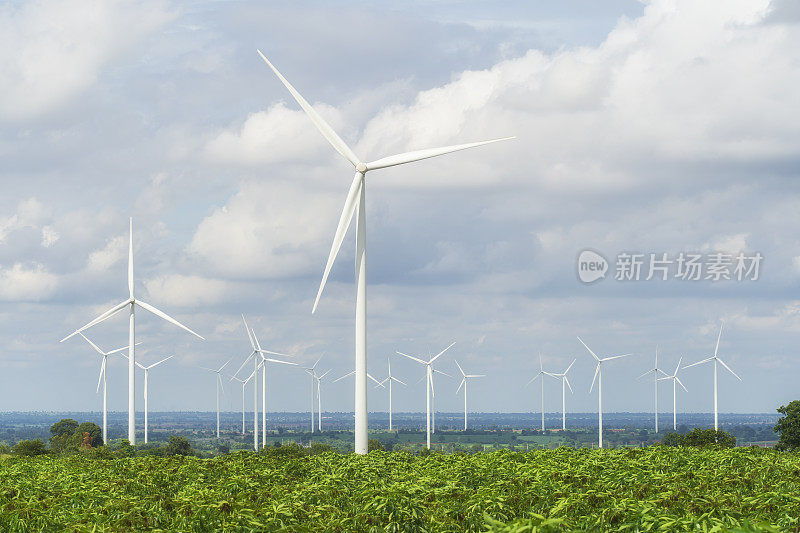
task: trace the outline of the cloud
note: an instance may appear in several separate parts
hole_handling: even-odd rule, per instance
[[[27,266],[20,263],[16,263],[10,268],[5,268],[0,264],[0,300],[10,302],[34,302],[44,300],[51,296],[55,291],[58,285],[58,277],[48,272],[42,264],[35,264]]]
[[[232,297],[230,285],[224,281],[204,278],[196,275],[164,275],[144,281],[145,287],[150,297],[161,305],[167,305],[179,307],[190,307],[204,305],[211,305],[219,303],[226,298]]]
[[[49,210],[38,200],[34,197],[20,201],[14,214],[4,219],[0,219],[0,243],[3,243],[11,233],[24,228],[37,228],[50,218]]]
[[[109,268],[125,257],[128,243],[128,235],[121,235],[108,240],[106,244],[102,249],[96,250],[90,253],[86,266],[89,271],[95,273],[105,272]]]
[[[70,0],[7,2],[0,6],[0,115],[6,120],[21,120],[39,116],[57,107],[93,84],[104,66],[114,57],[172,18],[162,3],[157,1],[137,2],[132,1]]]

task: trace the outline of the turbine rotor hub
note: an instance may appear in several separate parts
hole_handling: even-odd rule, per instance
[[[356,169],[359,173],[364,174],[368,171],[367,166],[362,162],[361,162],[356,165]]]

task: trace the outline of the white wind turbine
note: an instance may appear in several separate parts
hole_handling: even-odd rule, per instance
[[[704,360],[691,364],[683,368],[688,368],[699,365],[704,363],[713,361],[714,365],[714,380],[713,384],[714,402],[714,428],[716,432],[718,429],[718,376],[717,363],[721,364],[735,377],[740,381],[742,381],[740,377],[720,358],[717,356],[723,325],[721,324],[717,341],[713,356]]]
[[[430,449],[431,421],[431,401],[432,397],[435,393],[433,383],[433,376],[434,372],[441,372],[432,368],[432,363],[453,346],[456,342],[452,342],[449,346],[427,361],[421,359],[398,351],[395,353],[416,361],[426,366],[426,380],[426,422],[427,448]]]
[[[136,360],[136,365],[144,371],[144,439],[144,443],[148,444],[148,380],[149,370],[166,361],[172,358],[174,356],[170,356],[148,366],[144,366]]]
[[[687,393],[688,391],[684,385],[677,376],[682,361],[682,357],[681,357],[673,375],[668,375],[665,377],[659,378],[659,380],[671,380],[673,383],[673,431],[677,430],[676,420],[677,416],[676,401],[676,383],[681,385],[681,386]]]
[[[79,334],[102,356],[102,360],[97,388],[98,393],[102,382],[103,389],[103,440],[104,444],[107,444],[107,357],[110,355],[121,352],[129,348],[126,346],[107,352],[102,350],[82,333]]]
[[[395,377],[391,373],[391,368],[389,358],[387,358],[388,372],[388,376],[382,381],[377,384],[382,387],[388,382],[389,402],[389,431],[393,431],[392,420],[392,381],[397,382],[403,385],[403,386],[407,386],[407,384],[401,380]]]
[[[526,383],[526,387],[530,384],[537,379],[541,378],[541,431],[544,432],[545,428],[545,424],[544,417],[545,413],[544,402],[544,380],[542,376],[546,375],[555,378],[557,376],[549,372],[545,372],[543,369],[542,359],[541,354],[539,354],[540,364],[540,372],[537,374]]]
[[[313,378],[316,382],[317,390],[318,412],[318,429],[321,434],[322,430],[322,415],[321,392],[321,382],[324,377],[332,371],[329,370],[320,375],[318,377],[314,371],[311,372]]]
[[[245,389],[246,385],[252,377],[252,375],[245,379],[244,380],[236,376],[231,376],[231,380],[235,380],[241,384],[242,388],[242,433],[243,437],[246,433],[245,426]]]
[[[135,311],[137,306],[142,308],[159,317],[181,328],[203,340],[204,338],[168,315],[147,303],[134,297],[134,278],[132,232],[132,217],[129,226],[130,231],[128,269],[128,278],[129,298],[103,313],[87,324],[61,340],[63,342],[73,336],[87,329],[108,319],[124,309],[129,307],[129,320],[128,367],[129,371],[128,382],[128,441],[134,445],[136,441],[135,428]]]
[[[456,393],[457,395],[463,385],[464,391],[464,430],[467,431],[467,391],[468,379],[485,377],[485,375],[467,375],[463,370],[457,360],[454,360],[457,366],[462,375],[462,379],[457,389]]]
[[[658,367],[658,347],[656,347],[655,360],[654,367],[636,378],[641,379],[652,373],[654,380],[654,403],[655,425],[655,431],[657,434],[659,430],[658,421],[658,388],[659,374],[663,374],[665,376],[669,376],[665,372]]]
[[[566,430],[566,402],[565,397],[566,387],[570,387],[569,388],[572,394],[574,392],[567,378],[567,374],[574,364],[576,360],[573,360],[564,372],[560,373],[554,373],[550,375],[561,379],[562,383],[562,430]]]
[[[598,381],[598,394],[599,438],[599,448],[603,448],[602,433],[603,429],[602,392],[602,364],[608,361],[629,356],[633,354],[626,354],[601,358],[599,358],[578,336],[578,339],[596,360],[597,361],[597,365],[592,384],[589,391],[592,392],[595,381]]]
[[[224,394],[224,389],[222,383],[221,371],[232,361],[230,359],[225,363],[218,369],[214,369],[200,366],[200,368],[211,372],[216,374],[216,412],[217,416],[216,433],[216,438],[219,439],[220,437],[220,394],[221,390]]]
[[[313,434],[315,430],[314,410],[315,380],[315,371],[316,367],[321,360],[324,355],[319,357],[312,366],[304,369],[311,377],[311,433]]]
[[[267,381],[266,363],[269,362],[288,365],[297,366],[297,363],[280,360],[268,357],[265,355],[274,355],[278,356],[289,357],[289,355],[262,349],[254,329],[248,329],[244,315],[242,315],[243,320],[253,350],[249,356],[237,371],[237,374],[250,358],[258,354],[261,360],[258,366],[262,369],[262,447],[266,447],[266,409],[267,389],[266,385]]]
[[[508,139],[514,137],[409,152],[383,158],[367,163],[358,158],[355,154],[325,121],[259,50],[258,53],[284,85],[333,148],[354,165],[356,172],[347,195],[312,312],[315,312],[331,268],[340,248],[352,218],[357,212],[356,251],[356,290],[355,365],[356,370],[355,391],[355,452],[359,454],[367,453],[368,424],[367,397],[366,312],[366,231],[365,176],[368,171],[375,170],[412,162]]]

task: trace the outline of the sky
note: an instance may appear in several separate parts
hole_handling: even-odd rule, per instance
[[[255,51],[260,48],[361,158],[372,160],[399,152],[515,135],[515,140],[370,173],[367,178],[368,295],[368,368],[376,376],[386,376],[387,365],[410,386],[394,388],[395,410],[425,410],[422,365],[395,355],[396,350],[426,357],[455,342],[437,367],[455,378],[436,375],[436,409],[459,411],[456,359],[467,372],[488,375],[470,384],[471,411],[539,412],[539,385],[524,385],[540,368],[561,373],[573,359],[568,411],[597,410],[593,359],[577,336],[599,355],[634,354],[604,366],[604,408],[609,411],[651,411],[654,383],[635,379],[658,362],[665,371],[711,356],[723,321],[719,355],[744,381],[719,368],[721,412],[770,412],[798,397],[800,329],[800,189],[800,10],[792,1],[719,0],[481,2],[264,2],[74,1],[3,2],[0,11],[0,411],[100,410],[96,389],[100,359],[82,339],[59,340],[126,296],[128,219],[134,217],[135,294],[205,336],[204,342],[142,311],[137,314],[138,359],[147,365],[169,354],[175,357],[149,374],[152,410],[214,410],[214,376],[199,366],[238,368],[251,349],[240,317],[243,312],[265,348],[286,354],[303,366],[323,356],[318,368],[335,378],[352,370],[354,346],[354,234],[351,226],[315,315],[310,314],[352,174],[352,166],[332,149]],[[308,411],[310,378],[296,367],[270,366],[268,411]],[[679,411],[711,412],[711,365],[680,370]],[[87,332],[105,350],[127,345],[127,321],[123,313]],[[110,410],[127,408],[127,362],[117,356],[108,365]],[[353,383],[323,383],[324,410],[352,411]],[[585,250],[595,251],[607,264],[605,276],[586,284],[579,277],[578,257]],[[676,278],[680,253],[700,255],[701,280]],[[627,255],[645,258],[640,279],[617,279]],[[717,254],[726,259],[733,279],[705,279]],[[671,260],[666,280],[648,274],[650,254]],[[559,384],[546,380],[546,411],[560,409]],[[758,257],[758,269],[736,280],[735,259]],[[241,400],[236,385],[226,381],[225,410],[237,410]],[[369,410],[386,411],[386,393],[370,390]],[[664,412],[672,405],[671,387],[663,382],[658,397]],[[142,374],[136,376],[140,408]]]

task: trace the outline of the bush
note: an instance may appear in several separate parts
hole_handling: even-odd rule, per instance
[[[663,437],[662,444],[665,446],[677,447],[683,445],[683,436],[678,433],[670,432]]]
[[[735,447],[736,441],[735,437],[725,431],[719,430],[695,428],[684,436],[683,435],[681,444],[682,446],[705,447],[730,448]]]
[[[46,444],[40,439],[36,439],[34,440],[23,440],[19,442],[12,448],[12,452],[14,455],[25,456],[35,456],[47,454]]]
[[[177,455],[184,456],[189,456],[194,455],[194,452],[186,437],[180,436],[171,436],[167,445],[164,450],[164,456],[173,456]]]
[[[6,455],[11,453],[11,447],[5,444],[0,444],[0,455]]]
[[[786,406],[782,406],[776,410],[783,415],[775,426],[774,431],[780,434],[776,449],[781,450],[795,450],[800,449],[800,401],[796,400],[791,402]]]
[[[377,451],[385,451],[383,446],[379,440],[375,439],[369,439],[368,442],[368,452]]]
[[[76,430],[79,426],[79,424],[76,420],[72,419],[63,419],[55,423],[50,427],[50,431],[53,436],[63,437],[64,436],[71,436],[75,434]]]
[[[310,448],[309,453],[311,455],[317,455],[321,454],[335,451],[332,446],[327,444],[321,443],[313,443]]]
[[[128,439],[122,439],[114,451],[115,455],[118,457],[132,457],[135,451],[133,447]]]
[[[90,446],[83,446],[88,447],[95,448],[103,445],[102,434],[102,430],[100,426],[91,422],[83,422],[75,430],[75,434],[79,436],[82,447],[87,440],[86,437],[88,433]]]

